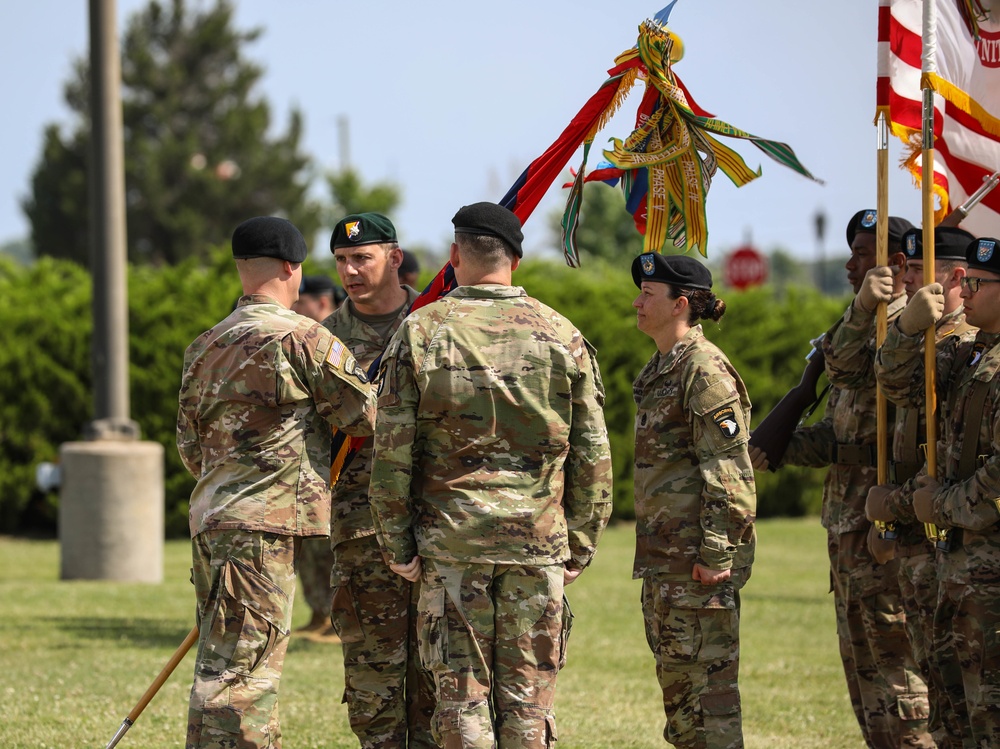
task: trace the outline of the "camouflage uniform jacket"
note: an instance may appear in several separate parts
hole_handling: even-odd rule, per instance
[[[350,463],[342,472],[332,490],[331,524],[330,528],[331,546],[335,547],[339,544],[352,539],[373,535],[375,531],[368,495],[372,458],[372,443],[366,440]],[[384,339],[370,326],[351,312],[349,303],[345,303],[322,322],[323,326],[345,343],[360,365],[366,372],[383,350],[388,339],[407,315],[411,304],[419,294],[414,290],[406,286],[407,296],[406,303],[393,325],[390,333]]]
[[[382,362],[370,497],[381,547],[391,563],[407,563],[416,555],[460,563],[546,565],[567,562],[576,569],[587,566],[610,515],[612,484],[611,457],[603,413],[604,391],[593,349],[567,319],[530,297],[520,287],[483,285],[458,287],[446,297],[409,315],[390,342]]]
[[[689,577],[695,562],[716,570],[749,568],[754,558],[756,497],[754,475],[747,448],[751,405],[744,383],[725,355],[703,335],[700,325],[691,328],[666,354],[655,353],[632,385],[636,402],[634,482],[637,544],[632,577],[639,578],[658,573],[680,573]]]
[[[924,462],[923,450],[916,455],[909,454],[906,444],[908,440],[908,421],[916,418],[918,423],[916,445],[922,444],[926,439],[925,416],[924,410],[925,394],[922,388],[912,401],[919,405],[911,405],[909,400],[902,402],[893,402],[896,407],[895,429],[893,439],[892,460],[901,463]],[[896,480],[890,475],[889,482],[900,484],[900,489],[891,493],[886,500],[888,507],[899,521],[909,524],[919,524],[912,507],[912,492],[916,488],[913,478],[903,481]],[[976,330],[965,326],[964,308],[960,307],[941,318],[935,325],[935,336],[936,348],[940,349],[945,340],[956,335],[962,340],[973,340]],[[892,400],[889,393],[899,393],[884,383],[885,374],[877,355],[875,369],[877,378],[888,399]],[[889,329],[901,335],[896,324]],[[923,350],[923,333],[918,335]],[[921,527],[919,533],[924,533]]]
[[[179,399],[177,442],[181,458],[197,482],[190,501],[190,530],[192,537],[205,530],[238,529],[302,536],[325,535],[329,532],[331,424],[357,436],[371,434],[375,412],[374,393],[344,345],[319,324],[289,310],[265,295],[242,296],[234,313],[197,338],[186,350]]]
[[[875,344],[875,315],[852,303],[840,320],[828,331],[823,340],[826,373],[831,385],[824,418],[815,424],[799,428],[794,432],[784,458],[784,464],[818,467],[830,465],[825,479],[823,497],[822,524],[830,533],[839,534],[868,530],[871,524],[865,514],[866,493],[877,481],[875,446],[877,434],[876,409],[876,383],[874,370]],[[864,445],[871,451],[868,462],[833,462],[836,445]],[[905,295],[900,295],[888,305],[888,319],[893,321],[905,305]]]
[[[961,561],[955,582],[1000,583],[1000,434],[1000,334],[978,331],[973,338],[950,336],[938,348],[936,357],[939,422],[942,426],[938,442],[938,476],[943,488],[933,499],[934,524],[944,528],[962,528]],[[922,334],[905,336],[893,325],[879,353],[879,378],[885,385],[887,396],[895,402],[916,405],[922,400],[924,391]],[[967,420],[979,425],[974,474],[962,479],[958,477]],[[980,412],[968,413],[975,381],[986,384],[986,397]]]

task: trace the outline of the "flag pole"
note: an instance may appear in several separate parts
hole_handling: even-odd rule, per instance
[[[876,264],[882,266],[888,266],[888,127],[884,111],[879,111],[877,118],[877,199],[876,222]],[[882,388],[877,386],[876,403],[877,429],[877,480],[880,485],[888,482],[887,429],[887,402]],[[881,346],[885,339],[887,331],[887,303],[883,301],[878,303],[876,315],[876,345]],[[886,538],[891,530],[890,524],[878,524],[879,532]]]
[[[936,14],[934,1],[923,2],[922,31],[922,68],[921,85],[922,107],[921,180],[922,196],[922,235],[924,266],[923,285],[934,283],[935,269],[934,218],[934,93],[927,74],[936,72],[935,54],[936,48]],[[937,408],[935,378],[936,372],[935,327],[933,323],[925,332],[924,352],[926,457],[928,476],[937,478]],[[927,523],[924,528],[928,538],[943,538],[944,534],[932,524]]]

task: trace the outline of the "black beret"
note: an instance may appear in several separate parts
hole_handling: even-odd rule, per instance
[[[402,249],[403,259],[398,269],[398,273],[415,273],[419,272],[419,263],[417,258],[411,251]]]
[[[348,215],[339,221],[334,228],[330,243],[331,251],[339,247],[352,246],[359,246],[371,244],[393,243],[397,241],[397,236],[395,228],[391,221],[382,214],[371,212]]]
[[[335,285],[329,277],[324,275],[304,275],[301,281],[299,291],[300,295],[305,294],[321,295],[328,294],[335,295]]]
[[[494,236],[504,241],[519,258],[523,257],[521,221],[514,213],[499,204],[487,202],[479,202],[459,209],[452,220],[455,227],[455,233]]]
[[[709,290],[712,286],[712,274],[702,263],[691,257],[683,255],[663,255],[659,253],[644,253],[633,260],[631,270],[634,283],[639,288],[643,281],[662,282],[686,289],[700,289]]]
[[[955,227],[939,227],[934,228],[935,260],[965,260],[966,250],[969,244],[974,238],[971,233]],[[901,243],[902,250],[908,259],[923,260],[923,230],[919,228],[913,228],[904,233]]]
[[[857,233],[876,233],[877,213],[876,209],[866,209],[857,212],[850,220],[847,225],[846,234],[848,246],[851,246]],[[914,227],[908,220],[897,217],[891,216],[888,219],[888,234],[890,246],[890,254],[899,251],[899,244],[904,233]]]
[[[308,249],[302,234],[289,220],[271,216],[250,218],[235,229],[232,238],[232,252],[234,258],[242,259],[258,257],[269,257],[294,263],[302,263],[308,255]]]
[[[972,240],[967,247],[965,257],[970,269],[979,269],[1000,274],[1000,240],[989,237],[983,237]]]

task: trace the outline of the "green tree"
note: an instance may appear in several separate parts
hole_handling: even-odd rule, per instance
[[[346,215],[364,212],[376,212],[389,215],[398,208],[402,201],[400,187],[390,182],[377,182],[366,186],[359,175],[352,167],[331,173],[326,176],[332,199],[329,216],[329,224],[335,224]]]
[[[308,238],[320,225],[319,207],[306,198],[311,160],[300,151],[302,116],[293,109],[287,131],[272,137],[270,105],[256,91],[263,69],[243,56],[242,49],[258,38],[260,30],[241,31],[234,28],[231,0],[219,0],[207,9],[189,10],[184,0],[154,1],[128,21],[122,47],[122,89],[129,259],[135,262],[175,264],[188,257],[206,258],[210,248],[228,240],[235,225],[253,215],[280,214],[292,220]],[[76,120],[68,135],[53,123],[45,128],[42,153],[32,177],[31,194],[21,205],[30,222],[35,252],[89,264],[89,242],[87,206],[87,168],[90,140],[89,63],[80,59],[65,90],[65,99]]]

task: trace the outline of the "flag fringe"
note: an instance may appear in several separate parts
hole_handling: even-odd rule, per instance
[[[992,115],[967,93],[936,73],[924,73],[921,77],[922,84],[931,88],[963,112],[976,120],[982,127],[984,131],[996,138],[1000,138],[1000,120]]]

